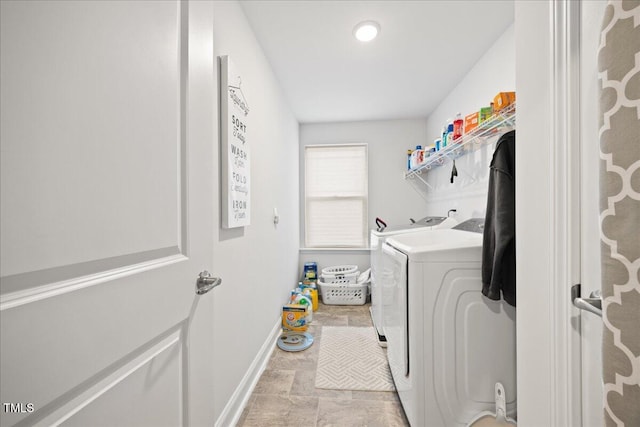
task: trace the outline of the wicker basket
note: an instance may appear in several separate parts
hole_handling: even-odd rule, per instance
[[[362,305],[366,303],[368,292],[368,283],[354,284],[339,284],[325,283],[319,280],[318,284],[321,294],[322,302],[327,305]]]

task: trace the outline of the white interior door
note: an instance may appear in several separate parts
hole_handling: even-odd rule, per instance
[[[1,271],[0,314],[1,318],[0,425],[160,426],[213,424],[212,325],[213,292],[197,297],[194,288],[199,271],[212,268],[213,167],[210,163],[215,143],[212,4],[203,2],[155,1],[1,1]]]
[[[598,66],[597,59],[601,25],[604,17],[605,0],[580,2],[580,99],[581,205],[580,213],[581,235],[581,294],[587,297],[601,286],[599,203],[599,134],[598,111],[599,99]],[[602,360],[602,318],[581,309],[580,321],[581,331],[581,340],[582,426],[587,427],[598,427],[604,425],[603,409]]]

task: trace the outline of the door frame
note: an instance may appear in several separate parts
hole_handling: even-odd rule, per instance
[[[518,138],[516,183],[517,287],[518,303],[517,324],[518,400],[518,420],[521,425],[582,425],[580,311],[572,306],[570,292],[571,284],[580,283],[580,172],[580,2],[568,0],[516,3],[516,84],[518,95]]]

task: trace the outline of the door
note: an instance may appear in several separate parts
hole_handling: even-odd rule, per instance
[[[400,393],[407,389],[406,384],[410,369],[409,362],[408,317],[408,302],[407,298],[408,280],[407,274],[408,264],[408,256],[385,243],[382,244],[383,270],[390,273],[384,276],[386,281],[382,281],[382,288],[388,291],[383,293],[383,325],[387,342],[387,354],[391,372],[397,389]]]
[[[197,273],[212,268],[213,167],[211,163],[216,135],[213,119],[215,92],[211,3],[167,1],[88,2],[64,1],[1,2],[1,278],[0,296],[1,357],[0,425],[167,426],[213,424],[212,331],[213,291],[197,297],[195,290]]]

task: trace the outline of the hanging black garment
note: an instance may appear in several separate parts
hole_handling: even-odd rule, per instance
[[[482,261],[482,292],[486,297],[498,301],[501,297],[512,306],[516,306],[516,269],[515,246],[515,130],[503,134],[498,141],[490,166],[489,186],[483,238]]]

